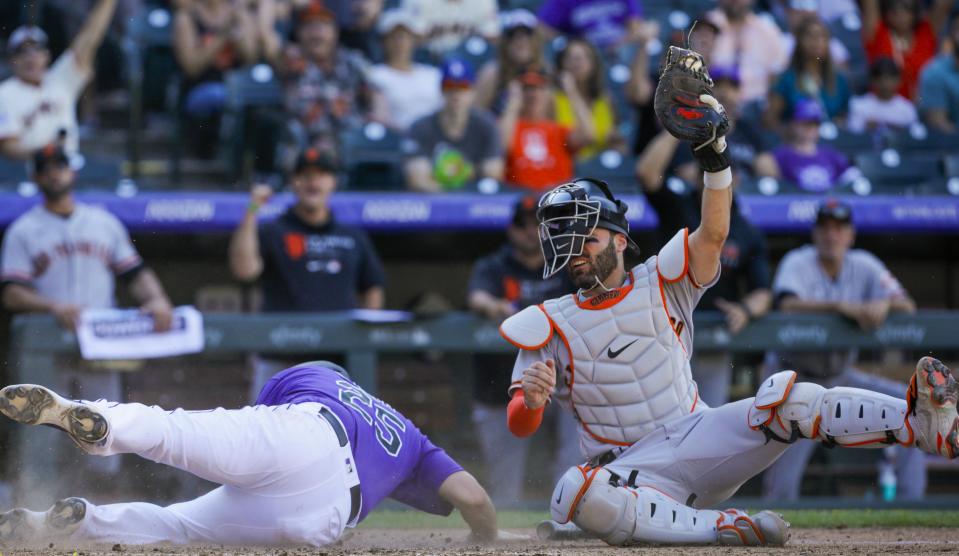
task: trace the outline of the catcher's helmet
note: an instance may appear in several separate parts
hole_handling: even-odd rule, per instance
[[[613,196],[605,182],[591,178],[577,178],[571,182],[558,186],[543,195],[539,202],[537,213],[541,246],[545,261],[543,277],[548,278],[566,266],[571,259],[582,254],[585,241],[597,227],[624,234],[631,250],[638,251],[638,247],[629,236],[629,225],[626,216],[628,206]],[[599,189],[601,193],[591,192],[592,187]]]

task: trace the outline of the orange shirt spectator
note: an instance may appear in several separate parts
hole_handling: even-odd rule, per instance
[[[573,178],[575,144],[574,135],[583,135],[585,130],[588,140],[592,140],[588,108],[578,95],[573,95],[571,100],[575,99],[576,129],[556,123],[552,117],[553,96],[548,77],[537,66],[528,69],[510,84],[506,106],[500,121],[500,130],[506,150],[505,182],[536,190],[543,190]]]
[[[938,48],[938,38],[933,22],[946,22],[948,12],[951,7],[951,0],[937,0],[928,14],[922,14],[917,0],[864,0],[862,7],[863,11],[863,39],[869,61],[873,62],[884,57],[893,59],[902,72],[902,79],[898,93],[911,100],[916,99],[920,73],[925,64],[936,56]]]
[[[506,178],[509,182],[536,190],[543,190],[569,180],[573,177],[574,169],[573,157],[567,148],[570,129],[548,120],[531,121],[527,120],[519,120],[516,124],[513,141],[508,148],[506,166]]]

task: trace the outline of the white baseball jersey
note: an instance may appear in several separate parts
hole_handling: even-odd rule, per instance
[[[72,51],[67,49],[56,61],[47,72],[39,86],[28,83],[14,76],[0,83],[0,139],[16,137],[19,148],[35,151],[57,140],[60,130],[66,131],[65,150],[74,154],[78,149],[78,127],[76,115],[76,102],[90,78],[90,72],[79,67]]]
[[[37,205],[14,221],[8,229],[3,241],[0,263],[0,281],[24,284],[34,288],[43,296],[58,302],[75,304],[90,308],[109,308],[115,305],[115,277],[141,265],[142,261],[131,241],[127,231],[117,218],[102,208],[78,203],[70,217],[63,217],[50,212],[41,205]]]
[[[504,322],[501,331],[505,337],[521,348],[513,372],[511,391],[519,387],[525,369],[536,361],[554,360],[557,371],[557,397],[566,407],[571,407],[581,426],[581,448],[587,459],[614,448],[628,446],[638,441],[661,425],[702,409],[688,363],[693,347],[693,310],[706,289],[718,279],[718,274],[705,286],[698,285],[688,270],[688,230],[682,230],[656,255],[630,270],[628,283],[620,288],[586,300],[571,294],[527,309]]]

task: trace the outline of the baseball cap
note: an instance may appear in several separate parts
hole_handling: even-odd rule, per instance
[[[7,51],[11,54],[15,53],[26,44],[34,44],[41,47],[46,47],[48,42],[48,38],[45,32],[37,26],[25,25],[14,30],[9,39],[7,45]]]
[[[395,8],[384,11],[378,20],[377,29],[380,34],[385,35],[398,27],[403,27],[417,35],[423,35],[426,31],[426,27],[422,20],[415,17],[409,12],[400,8]]]
[[[331,153],[314,148],[309,148],[301,152],[296,161],[294,168],[294,174],[298,174],[308,169],[314,169],[328,173],[335,173],[339,172],[339,165]]]
[[[441,67],[442,81],[442,89],[455,88],[463,89],[472,88],[474,81],[474,76],[473,69],[467,61],[460,58],[454,57],[446,60]]]
[[[827,220],[831,220],[842,223],[850,223],[852,220],[852,209],[850,205],[836,198],[828,198],[820,205],[817,211],[816,224],[820,224]]]
[[[535,196],[529,195],[522,195],[516,201],[511,222],[513,226],[521,226],[530,220],[536,221],[536,214],[538,206],[538,200]]]
[[[315,21],[329,21],[336,22],[335,14],[324,5],[322,1],[317,0],[313,0],[296,13],[296,21],[297,25],[301,25]]]
[[[503,33],[506,34],[518,29],[535,30],[538,23],[538,19],[533,13],[526,9],[515,9],[502,12],[500,16],[500,22]]]
[[[70,165],[70,159],[60,144],[51,143],[42,148],[34,153],[33,158],[33,169],[34,173],[39,174],[46,170],[49,165],[54,164],[58,164],[68,166]]]
[[[526,68],[517,78],[522,85],[535,87],[544,86],[549,83],[549,78],[547,75],[539,66],[534,65]]]
[[[824,118],[823,110],[817,101],[809,99],[800,99],[794,108],[792,120],[798,122],[822,122]]]
[[[709,74],[713,81],[718,83],[720,81],[729,81],[733,83],[737,86],[741,84],[741,77],[738,68],[732,65],[715,65],[709,69]]]

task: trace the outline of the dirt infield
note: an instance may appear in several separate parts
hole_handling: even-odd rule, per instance
[[[294,547],[278,549],[208,546],[201,547],[139,546],[122,545],[87,547],[56,545],[30,550],[0,550],[3,555],[72,554],[77,550],[77,556],[90,556],[128,554],[185,554],[206,556],[246,554],[288,556],[322,555],[327,556],[362,555],[378,556],[446,554],[457,555],[578,556],[622,555],[638,550],[609,547],[598,541],[543,542],[536,540],[518,541],[490,546],[475,546],[465,542],[466,530],[421,530],[365,529],[353,533],[337,545],[321,549]],[[736,548],[749,554],[802,555],[866,554],[959,554],[959,528],[927,528],[857,529],[796,529],[786,548]],[[729,556],[730,547],[641,547],[642,554],[697,555]],[[533,530],[513,530],[513,532],[533,536]]]

